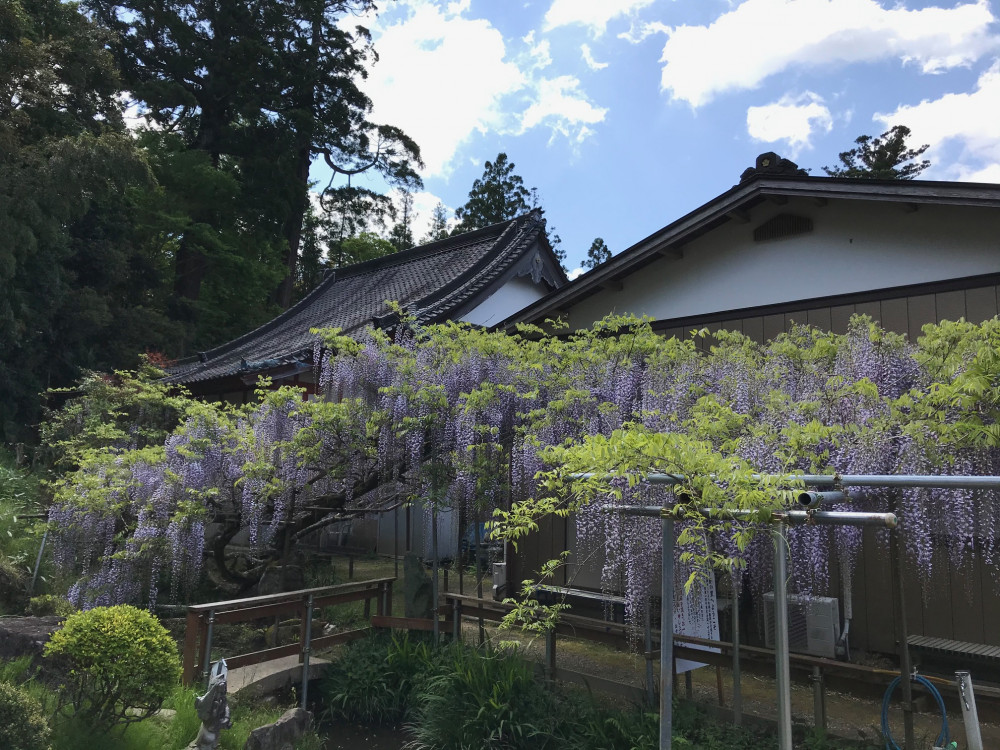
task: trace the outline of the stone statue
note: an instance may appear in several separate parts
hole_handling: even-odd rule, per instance
[[[221,730],[232,726],[227,698],[227,681],[228,671],[224,658],[213,666],[207,692],[203,696],[195,697],[195,706],[197,714],[202,722],[199,732],[195,740],[187,746],[187,750],[215,750],[219,741]]]

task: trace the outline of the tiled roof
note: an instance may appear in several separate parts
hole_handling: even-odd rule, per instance
[[[544,238],[544,221],[538,211],[522,217],[359,264],[337,269],[305,298],[273,320],[235,340],[199,355],[182,360],[169,370],[168,382],[192,383],[251,373],[309,361],[316,336],[309,329],[320,327],[338,327],[349,335],[390,314],[389,302],[398,302],[422,322],[438,322],[470,308],[493,290],[493,285],[518,264],[541,237],[541,245],[552,255]],[[560,273],[554,287],[566,280]]]

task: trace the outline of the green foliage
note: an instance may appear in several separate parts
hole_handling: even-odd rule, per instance
[[[41,445],[37,450],[37,457],[41,464],[57,470],[75,469],[97,453],[110,450],[116,453],[126,450],[138,450],[161,445],[193,408],[194,404],[183,387],[167,385],[160,380],[165,373],[143,357],[141,368],[134,371],[117,371],[111,375],[93,372],[87,373],[71,388],[51,389],[46,393],[50,402],[63,401],[58,409],[50,408],[40,428]]]
[[[65,597],[47,594],[33,597],[28,601],[27,614],[34,617],[55,616],[67,617],[75,613],[77,610]]]
[[[602,238],[598,237],[593,242],[588,250],[587,255],[582,264],[583,267],[591,269],[605,262],[611,258],[611,253],[609,249]]]
[[[6,682],[0,682],[0,746],[8,750],[48,750],[49,744],[50,729],[42,711],[41,705],[25,691]]]
[[[557,720],[556,702],[553,694],[534,678],[534,667],[512,652],[456,648],[451,650],[443,671],[429,679],[418,695],[413,728],[413,747],[422,750],[464,750],[468,748],[541,748],[557,747],[557,739],[552,732]]]
[[[438,202],[432,211],[429,230],[427,235],[423,240],[424,244],[446,238],[449,234],[448,227],[448,215],[447,210],[442,202]]]
[[[41,539],[39,529],[44,525],[23,516],[39,513],[42,507],[38,482],[31,474],[14,466],[14,457],[0,448],[0,611],[18,613],[25,603],[27,586]]]
[[[105,732],[119,724],[129,724],[147,718],[158,710],[175,688],[180,678],[180,662],[176,645],[164,627],[148,612],[126,605],[100,607],[71,615],[45,646],[44,655],[55,662],[64,679],[63,700],[73,708],[75,718]]]
[[[910,129],[903,125],[896,125],[877,137],[862,135],[855,140],[856,147],[839,154],[840,165],[822,168],[828,176],[888,180],[912,180],[931,165],[928,160],[915,161],[929,148],[928,143],[917,148],[909,148],[905,140],[911,135]]]
[[[349,644],[329,669],[320,688],[323,701],[331,715],[353,721],[384,724],[396,724],[411,713],[417,691],[421,689],[429,677],[439,671],[442,659],[441,652],[434,650],[427,641],[408,633],[394,634],[389,638],[368,638]]]
[[[452,233],[461,233],[481,228],[517,217],[529,211],[531,193],[524,185],[523,178],[514,173],[515,165],[509,161],[506,153],[500,152],[494,161],[485,163],[483,175],[474,182],[466,203],[454,211],[458,224]]]

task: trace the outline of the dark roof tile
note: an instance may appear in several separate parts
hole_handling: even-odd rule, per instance
[[[339,328],[351,335],[390,313],[389,302],[397,302],[415,314],[421,322],[438,322],[473,304],[525,256],[541,237],[544,248],[544,221],[538,211],[515,219],[359,264],[338,269],[306,297],[273,320],[235,340],[200,355],[180,361],[168,371],[168,382],[194,383],[264,370],[267,363],[288,364],[309,360],[316,337],[309,329],[320,327]],[[560,271],[555,286],[566,281]]]

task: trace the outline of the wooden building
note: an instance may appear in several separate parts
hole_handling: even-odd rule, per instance
[[[570,283],[506,319],[504,326],[562,316],[573,329],[585,328],[610,313],[651,316],[662,334],[681,336],[696,328],[737,330],[762,343],[798,322],[844,333],[852,313],[868,314],[885,328],[917,338],[924,324],[960,317],[977,323],[997,315],[1000,286],[1000,185],[922,181],[885,181],[811,177],[771,152],[761,155],[735,186]],[[957,571],[943,554],[925,591],[914,577],[905,582],[909,634],[1000,646],[1000,585],[995,572],[979,562]],[[865,651],[894,653],[899,635],[899,618],[885,549],[869,529],[852,583],[851,644]],[[525,545],[509,573],[509,580],[525,579],[554,550],[574,547],[572,523],[549,523],[536,546]],[[568,569],[574,586],[600,588],[599,564]],[[843,596],[839,573],[834,564],[829,596]]]
[[[423,324],[457,320],[487,326],[497,323],[566,283],[566,277],[547,240],[541,212],[534,211],[523,216],[485,228],[455,236],[361,263],[329,271],[324,281],[298,303],[264,325],[228,343],[177,362],[169,371],[167,381],[183,384],[196,395],[242,403],[251,397],[259,377],[267,374],[275,384],[296,384],[312,390],[314,382],[312,357],[317,336],[309,331],[314,328],[340,328],[345,335],[359,334],[364,328],[394,326],[396,319],[389,306],[395,301]]]

